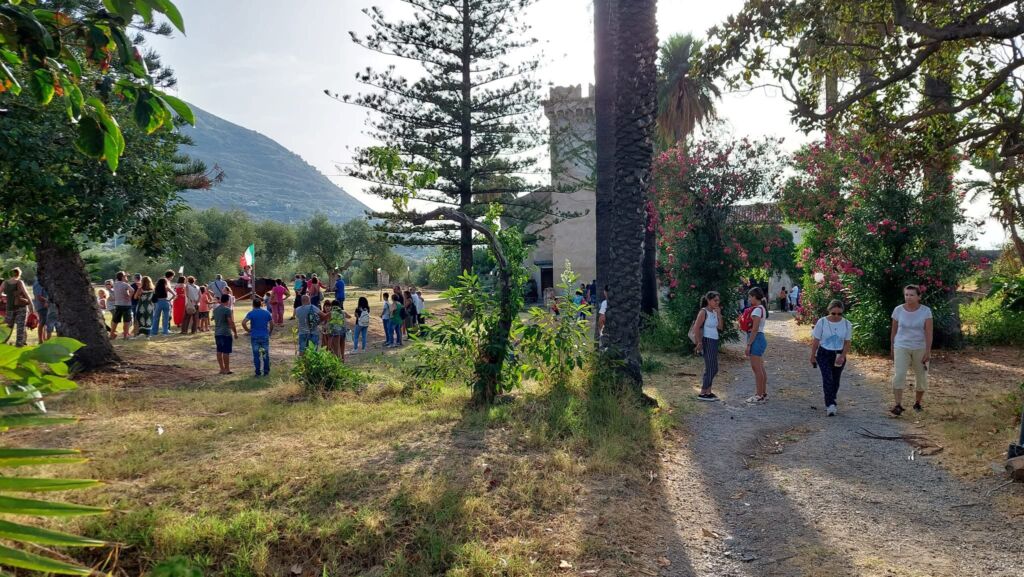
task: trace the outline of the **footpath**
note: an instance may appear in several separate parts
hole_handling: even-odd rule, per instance
[[[723,402],[701,404],[696,413],[685,417],[685,434],[665,451],[661,481],[671,524],[664,528],[661,575],[714,577],[811,576],[955,576],[1016,577],[1024,574],[1024,522],[996,510],[999,491],[988,497],[986,487],[955,478],[903,441],[874,440],[857,435],[861,428],[883,436],[909,432],[912,410],[899,420],[885,416],[890,400],[876,383],[868,383],[852,358],[839,391],[839,415],[828,419],[823,412],[819,372],[808,364],[808,345],[795,337],[807,329],[796,325],[789,315],[777,314],[767,320],[769,403],[749,406],[744,401],[753,391],[753,377],[737,345],[724,360],[715,388]],[[689,384],[677,386],[674,395],[693,395]]]

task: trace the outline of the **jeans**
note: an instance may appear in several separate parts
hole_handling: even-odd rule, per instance
[[[310,343],[315,348],[319,348],[319,333],[304,334],[300,333],[298,336],[299,342],[299,353],[303,354]]]
[[[841,375],[845,365],[837,367],[835,363],[836,358],[841,351],[828,350],[820,346],[815,357],[822,376],[822,382],[825,406],[826,408],[836,404],[836,399],[840,384]]]
[[[399,346],[402,344],[402,327],[404,326],[404,322],[400,319],[396,320],[391,320],[391,329],[393,333],[392,344]]]
[[[386,318],[382,318],[384,333],[386,338],[385,345],[389,345],[393,344],[393,337],[390,319]]]
[[[702,392],[710,392],[713,381],[719,369],[718,356],[718,352],[719,340],[706,337],[702,337],[702,354],[705,368],[702,380]]]
[[[169,334],[170,322],[170,302],[164,299],[154,302],[153,323],[150,332],[151,337],[157,335],[160,331],[160,319],[163,318],[163,335]]]
[[[269,346],[269,337],[258,337],[254,336],[250,338],[256,375],[265,375],[269,374],[270,367]],[[263,361],[263,369],[261,374],[261,356]]]
[[[353,352],[359,348],[360,336],[361,336],[363,345],[362,348],[364,351],[366,347],[366,340],[368,332],[368,326],[361,326],[357,324],[354,328]]]

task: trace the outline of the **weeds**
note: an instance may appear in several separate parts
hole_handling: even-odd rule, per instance
[[[344,363],[335,355],[323,348],[317,347],[309,347],[302,356],[298,357],[292,370],[292,375],[303,387],[307,395],[322,395],[328,392],[345,390],[352,391],[360,391],[365,385],[365,378],[360,372]]]

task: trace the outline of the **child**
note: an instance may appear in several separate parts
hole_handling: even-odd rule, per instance
[[[767,312],[764,304],[765,296],[761,288],[755,287],[748,292],[751,305],[744,312],[740,320],[740,330],[747,333],[747,342],[745,354],[750,360],[751,367],[755,378],[756,388],[755,395],[747,399],[747,403],[760,404],[767,401],[767,374],[763,358],[767,348],[767,344],[764,329]],[[745,322],[751,324],[745,326]]]
[[[211,295],[208,291],[206,286],[199,286],[200,294],[197,305],[198,323],[198,330],[201,332],[209,332],[210,316],[210,305],[213,301],[212,300]]]

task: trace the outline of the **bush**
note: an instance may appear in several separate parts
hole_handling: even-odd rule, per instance
[[[969,342],[976,345],[1007,345],[1024,346],[1024,334],[1020,329],[1024,324],[1024,312],[1012,311],[1002,306],[1002,297],[997,295],[986,298],[961,306],[960,313],[965,335]]]
[[[307,394],[313,394],[322,395],[328,392],[341,390],[356,391],[361,391],[366,383],[365,375],[343,363],[339,358],[324,348],[316,347],[310,347],[295,363],[292,370],[292,376],[300,382]]]
[[[684,342],[690,344],[686,333],[689,329],[689,325],[682,326],[674,320],[674,316],[670,317],[665,313],[656,311],[653,316],[645,316],[643,320],[643,329],[640,336],[640,344],[642,353],[655,352],[685,352]]]

